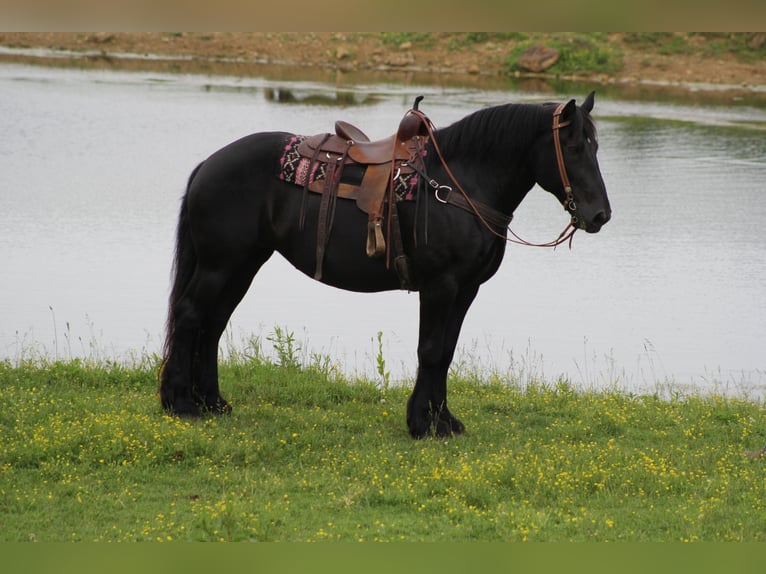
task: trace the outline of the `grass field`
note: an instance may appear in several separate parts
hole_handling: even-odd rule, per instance
[[[221,387],[235,409],[231,416],[188,421],[163,415],[156,394],[156,359],[148,358],[133,366],[77,360],[0,363],[0,541],[163,541],[196,540],[317,541],[766,541],[766,457],[754,455],[764,442],[766,411],[762,402],[713,396],[632,394],[616,390],[582,391],[563,381],[521,383],[509,377],[454,373],[450,382],[451,409],[466,423],[468,434],[450,439],[411,440],[403,418],[409,389],[388,385],[384,376],[378,381],[347,380],[327,359],[315,358],[310,365],[298,364],[284,336],[277,359],[267,359],[257,352],[236,354],[221,365]]]

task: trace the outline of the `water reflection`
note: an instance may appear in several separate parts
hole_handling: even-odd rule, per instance
[[[351,91],[317,92],[296,90],[291,88],[278,87],[274,88],[268,87],[263,89],[264,97],[266,101],[311,106],[334,106],[341,107],[356,106],[375,103],[378,99],[369,94],[363,94]]]
[[[456,120],[479,107],[503,102],[582,98],[589,90],[584,86],[531,92],[426,84],[361,83],[355,86],[268,78],[58,69],[0,64],[0,214],[0,264],[3,270],[3,297],[0,301],[0,355],[15,360],[38,351],[59,356],[124,357],[131,350],[157,352],[162,334],[178,202],[191,169],[213,151],[247,133],[277,129],[311,134],[331,130],[335,119],[345,119],[377,138],[390,135],[416,94],[426,93],[423,108],[439,127]],[[631,387],[661,384],[666,379],[729,390],[766,384],[762,349],[766,336],[766,310],[761,289],[766,280],[766,256],[760,239],[766,214],[762,191],[766,175],[766,137],[752,126],[766,123],[764,107],[735,103],[709,105],[616,99],[609,90],[598,93],[595,114],[599,122],[600,160],[614,210],[613,221],[597,236],[576,235],[572,252],[511,247],[497,277],[485,284],[465,323],[460,360],[550,378],[563,374],[581,385],[619,383]],[[306,279],[275,256],[257,277],[248,296],[236,312],[227,336],[235,345],[255,334],[264,340],[276,324],[306,340],[305,351],[329,354],[347,369],[375,373],[376,333],[382,330],[387,363],[395,378],[414,374],[418,296],[404,293],[361,295],[333,290]],[[535,189],[517,212],[513,229],[532,241],[548,240],[562,228],[565,215],[552,197]]]
[[[143,73],[154,72],[162,74],[206,76],[210,78],[256,78],[279,83],[309,82],[331,86],[349,86],[355,91],[364,86],[377,85],[418,86],[435,86],[448,89],[516,92],[530,94],[586,94],[595,88],[601,96],[613,100],[649,102],[695,106],[726,106],[735,105],[766,109],[766,95],[762,87],[726,86],[726,89],[689,89],[683,85],[622,83],[614,81],[599,82],[568,81],[553,77],[496,76],[477,74],[436,74],[416,71],[410,72],[383,70],[346,70],[330,62],[325,66],[304,66],[274,65],[255,59],[205,59],[186,57],[159,57],[151,55],[92,53],[84,55],[63,51],[0,47],[0,63],[11,63],[83,70]]]

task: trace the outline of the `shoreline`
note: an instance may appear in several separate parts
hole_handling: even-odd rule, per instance
[[[513,42],[490,42],[456,49],[443,38],[423,47],[416,43],[386,44],[382,34],[351,34],[329,33],[306,34],[276,33],[171,33],[0,33],[0,61],[66,67],[75,66],[117,70],[147,69],[180,73],[194,73],[248,75],[255,73],[282,76],[292,69],[323,76],[335,74],[339,79],[372,78],[405,82],[425,78],[431,83],[501,86],[508,83],[519,82],[542,86],[564,82],[642,89],[671,90],[689,93],[723,94],[734,99],[741,95],[751,98],[766,94],[766,61],[757,59],[748,63],[729,54],[712,57],[693,52],[667,55],[656,47],[634,49],[618,34],[611,35],[609,45],[620,52],[621,63],[618,70],[577,73],[531,72],[508,69],[508,61]]]

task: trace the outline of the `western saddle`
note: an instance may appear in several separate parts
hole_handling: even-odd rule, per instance
[[[334,134],[326,133],[307,137],[299,143],[297,150],[301,157],[309,160],[309,173],[314,173],[322,163],[324,178],[306,178],[300,220],[304,224],[307,191],[321,194],[317,232],[317,249],[315,279],[321,279],[323,260],[333,222],[336,198],[354,199],[361,210],[368,214],[368,229],[366,251],[368,257],[387,256],[386,264],[390,264],[393,246],[393,262],[403,288],[411,289],[412,285],[407,258],[403,252],[394,193],[395,180],[401,175],[411,174],[417,171],[410,165],[421,157],[431,129],[430,120],[417,110],[419,96],[413,109],[408,111],[401,121],[397,132],[384,139],[372,141],[358,128],[344,121],[336,121]],[[389,241],[387,245],[383,232],[384,218]],[[343,174],[351,172],[357,176],[342,179]]]

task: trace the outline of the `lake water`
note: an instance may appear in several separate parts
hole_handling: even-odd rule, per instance
[[[160,351],[179,198],[192,168],[216,149],[248,133],[272,129],[308,133],[330,130],[335,119],[347,119],[375,137],[389,136],[418,93],[427,95],[420,107],[441,127],[483,106],[512,101],[563,100],[585,94],[367,83],[342,87],[329,83],[167,73],[93,71],[0,64],[0,339],[0,357],[14,361],[37,356],[127,360]],[[524,378],[565,376],[577,385],[645,390],[666,384],[762,397],[766,388],[766,245],[766,109],[749,101],[705,106],[698,98],[668,102],[628,100],[608,95],[596,99],[601,165],[615,214],[599,235],[576,234],[572,251],[510,246],[499,273],[482,288],[463,329],[458,362],[500,372],[512,371]],[[239,348],[252,336],[266,340],[277,326],[295,334],[304,355],[327,355],[349,373],[375,374],[376,334],[381,331],[386,365],[396,380],[414,376],[416,366],[417,294],[397,293],[369,295],[347,293],[310,281],[277,256],[267,263],[233,317],[222,349]],[[566,216],[552,196],[535,188],[516,213],[513,230],[532,241],[550,240],[566,225]]]

